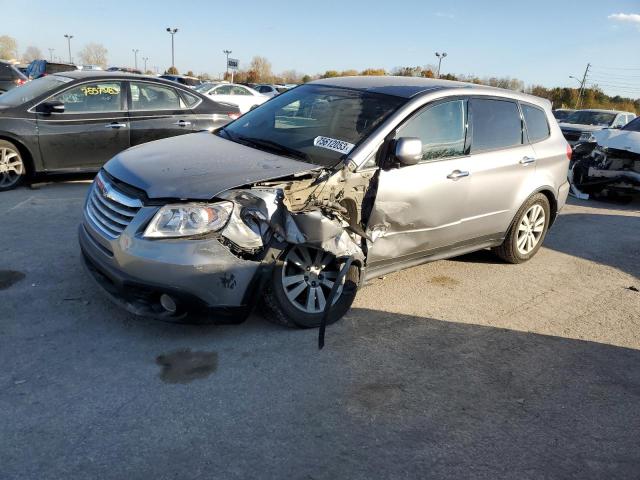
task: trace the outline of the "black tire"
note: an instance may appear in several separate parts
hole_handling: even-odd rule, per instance
[[[24,180],[27,174],[27,168],[21,153],[17,146],[8,141],[0,140],[0,191],[5,191],[13,189],[20,185]],[[21,170],[21,173],[8,172],[3,170],[3,164],[5,160],[13,162],[19,161]],[[7,159],[9,154],[11,154],[11,160]]]
[[[525,262],[532,258],[540,248],[544,241],[549,227],[550,217],[550,207],[548,198],[543,193],[537,193],[530,197],[521,207],[516,214],[511,226],[504,241],[500,246],[495,248],[494,251],[500,258],[509,263],[516,264]],[[545,217],[543,230],[537,242],[531,251],[524,255],[517,247],[518,238],[518,231],[524,216],[534,205],[539,205],[543,209]]]
[[[323,313],[307,313],[300,310],[293,305],[286,295],[282,280],[283,276],[284,260],[289,248],[276,263],[273,269],[271,281],[266,286],[263,297],[263,312],[267,320],[273,323],[290,328],[316,328],[320,325]],[[355,265],[351,265],[346,275],[344,285],[339,298],[330,309],[327,324],[335,323],[345,315],[350,308],[356,296],[359,279],[359,268]]]

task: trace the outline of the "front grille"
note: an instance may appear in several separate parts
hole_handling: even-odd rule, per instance
[[[118,189],[111,183],[102,174],[98,174],[92,186],[86,202],[85,212],[96,228],[106,237],[110,239],[117,239],[135,216],[143,203],[138,199],[128,196]]]

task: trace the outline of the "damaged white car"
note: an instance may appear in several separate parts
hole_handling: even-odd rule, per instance
[[[320,80],[289,90],[221,129],[152,142],[120,153],[104,166],[89,191],[78,234],[87,269],[112,298],[134,313],[177,318],[195,309],[244,317],[261,301],[270,319],[286,326],[312,327],[338,320],[350,307],[358,290],[368,279],[425,262],[491,247],[504,259],[515,264],[528,260],[538,251],[552,222],[565,202],[569,186],[566,180],[570,151],[546,100],[514,92],[462,83],[403,77],[352,77]]]
[[[598,194],[606,190],[621,193],[640,193],[640,116],[620,129],[616,130],[610,129],[594,132],[590,141],[577,145],[574,153],[578,153],[570,175],[574,186],[581,192],[587,194]]]

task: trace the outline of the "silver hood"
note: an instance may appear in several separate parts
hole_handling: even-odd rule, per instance
[[[104,168],[109,174],[125,183],[145,191],[149,198],[173,198],[203,200],[208,200],[229,189],[267,180],[303,173],[323,168],[317,165],[273,154],[242,145],[222,138],[209,132],[193,133],[152,142],[137,146],[120,153],[107,163]]]

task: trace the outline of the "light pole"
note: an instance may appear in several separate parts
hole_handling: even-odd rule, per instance
[[[149,57],[143,57],[142,59],[144,62],[144,73],[148,72],[147,71],[147,62],[149,59]]]
[[[48,48],[50,55],[50,59],[53,63],[53,52],[56,50],[53,48]]]
[[[439,61],[438,60],[437,78],[440,78],[440,72],[442,60],[447,56],[447,53],[446,52],[438,53],[440,52],[435,52],[436,57],[438,57]]]
[[[137,71],[137,55],[139,51],[139,49],[132,49],[132,51],[134,54],[134,66]]]
[[[228,77],[228,72],[229,68],[228,65],[229,55],[233,52],[230,50],[223,50],[223,52],[226,56],[226,66],[225,81]]]
[[[174,37],[177,32],[178,32],[178,28],[173,28],[167,27],[166,30],[171,36],[171,41],[172,61],[172,67],[175,68],[174,51]]]
[[[72,63],[71,50],[71,45],[70,47],[71,41],[71,39],[75,37],[72,36],[74,35],[66,34],[63,36],[67,39],[68,43],[69,62]]]

